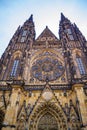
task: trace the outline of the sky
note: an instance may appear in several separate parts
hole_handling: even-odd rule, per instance
[[[47,25],[51,31],[58,37],[59,37],[58,34],[60,17],[61,11],[72,23],[76,23],[79,28],[85,37],[87,38],[87,0],[0,0],[0,57],[5,50],[9,42],[16,30],[19,25],[21,25],[22,26],[25,21],[29,18],[32,13],[33,15],[34,22],[35,24],[36,36],[37,38]]]

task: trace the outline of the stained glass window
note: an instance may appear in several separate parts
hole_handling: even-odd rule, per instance
[[[18,68],[19,60],[14,60],[14,61],[11,73],[10,75],[12,76],[16,76],[17,68]]]
[[[42,59],[40,59],[36,61],[35,62],[32,66],[32,72],[33,76],[39,80],[45,81],[47,78],[49,81],[54,80],[58,78],[62,75],[64,71],[64,67],[60,61],[57,60],[59,59],[51,59],[50,57],[46,57]]]
[[[74,37],[73,37],[71,29],[67,29],[67,31],[66,31],[68,34],[68,36],[70,40],[74,40]]]
[[[20,42],[25,42],[27,31],[28,30],[24,30],[22,33],[21,39]]]
[[[85,70],[82,60],[80,57],[77,57],[76,59],[80,73],[82,75],[86,73]]]

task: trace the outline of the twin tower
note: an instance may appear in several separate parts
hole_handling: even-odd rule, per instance
[[[43,31],[36,40],[35,35],[36,35],[35,28],[32,14],[27,21],[24,22],[23,26],[19,26],[14,34],[0,60],[0,97],[1,95],[0,102],[0,125],[1,123],[0,129],[5,130],[83,130],[81,129],[87,130],[87,42],[85,38],[79,29],[76,24],[72,24],[68,18],[66,18],[61,12],[61,19],[59,25],[59,39],[55,36],[47,26]]]
[[[68,82],[70,82],[74,79],[72,78],[80,78],[86,74],[86,65],[87,47],[87,43],[85,38],[80,31],[76,25],[77,24],[72,24],[68,18],[66,18],[61,12],[61,19],[59,25],[59,39],[50,31],[48,27],[47,26],[37,39],[35,39],[35,28],[33,20],[33,15],[31,15],[29,19],[26,21],[25,22],[21,28],[20,25],[10,41],[8,46],[2,56],[1,59],[0,63],[1,63],[0,69],[1,73],[0,78],[1,80],[18,79],[18,80],[21,79],[21,80],[25,79],[28,84],[33,78],[33,75],[31,74],[27,77],[28,74],[26,74],[27,69],[30,68],[27,64],[29,64],[27,60],[30,58],[28,57],[32,57],[32,53],[39,49],[42,50],[46,48],[47,50],[51,49],[56,50],[53,48],[55,48],[61,51],[61,55],[64,59],[64,61],[63,61],[66,67],[67,79]],[[28,70],[28,73],[32,73],[31,70],[32,69]],[[47,77],[49,81],[48,75],[44,80],[45,80]],[[30,78],[28,80],[28,77],[32,77]],[[73,62],[75,61],[76,63]],[[78,67],[75,66],[77,65]]]

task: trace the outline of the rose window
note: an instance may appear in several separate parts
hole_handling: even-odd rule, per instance
[[[64,68],[62,64],[58,59],[54,59],[47,57],[46,58],[38,60],[37,61],[33,63],[32,68],[32,72],[31,70],[33,77],[34,77],[41,81],[45,81],[47,78],[50,82],[52,80],[56,80],[58,78],[63,74],[64,70]]]

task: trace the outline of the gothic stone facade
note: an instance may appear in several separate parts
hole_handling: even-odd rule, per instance
[[[35,28],[32,14],[30,17],[20,28],[20,25],[10,41],[7,47],[0,60],[0,130],[87,130],[87,43],[85,38],[80,31],[76,24],[72,24],[68,18],[66,18],[61,12],[61,19],[59,25],[59,39],[53,34],[47,26],[46,27],[37,39],[35,39]]]

